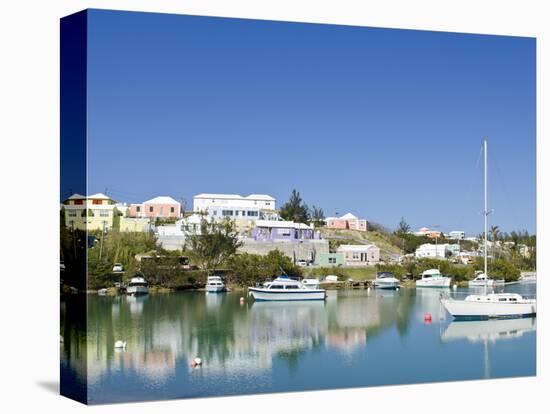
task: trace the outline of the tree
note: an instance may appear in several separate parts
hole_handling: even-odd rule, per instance
[[[294,188],[289,199],[281,208],[279,214],[283,219],[300,223],[308,223],[310,215],[308,206],[304,203],[298,191]]]
[[[396,231],[395,230],[395,234],[400,236],[406,234],[408,234],[410,231],[410,225],[406,222],[404,218],[402,217],[398,227]]]
[[[311,220],[316,226],[320,226],[325,224],[325,218],[324,211],[320,208],[314,206],[312,207],[311,216]]]
[[[492,255],[493,259],[496,259],[495,252],[496,247],[496,243],[498,239],[500,232],[499,227],[494,225],[490,227],[491,240],[493,245],[492,248]]]
[[[231,220],[227,219],[220,221],[209,221],[203,218],[201,221],[199,233],[187,237],[185,248],[189,250],[191,258],[204,270],[209,271],[214,269],[234,255],[238,248],[243,245],[238,239],[234,224]]]

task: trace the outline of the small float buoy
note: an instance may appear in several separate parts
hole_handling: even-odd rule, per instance
[[[371,288],[369,287],[367,287],[367,292],[370,292]]]
[[[458,286],[456,285],[458,284],[454,284],[453,286],[453,290],[456,290]]]
[[[432,317],[431,313],[425,313],[424,316],[424,322],[428,324],[430,324],[432,320]]]
[[[240,302],[243,303],[245,302],[245,298],[244,297],[240,297]]]
[[[396,291],[399,291],[400,288],[398,287],[397,286]]]
[[[200,366],[201,364],[202,366],[202,362],[201,358],[195,357],[190,364],[192,368],[195,368]]]
[[[126,342],[121,340],[117,340],[114,345],[115,349],[125,349],[126,347]]]

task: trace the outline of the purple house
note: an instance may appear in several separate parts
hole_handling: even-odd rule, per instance
[[[252,237],[257,241],[292,241],[320,239],[321,238],[320,233],[316,234],[313,225],[309,225],[301,223],[295,223],[291,221],[282,221],[260,220],[256,220],[256,226],[252,231]]]

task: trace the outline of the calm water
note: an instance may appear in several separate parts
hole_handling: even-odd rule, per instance
[[[240,306],[239,299],[242,293],[211,294],[193,292],[130,297],[88,297],[88,339],[67,317],[79,307],[76,297],[64,302],[62,308],[62,329],[64,341],[61,347],[63,377],[81,382],[87,375],[90,403],[100,403],[322,389],[536,375],[536,318],[496,321],[452,322],[439,303],[439,291],[432,289],[402,289],[398,292],[354,290],[328,292],[327,302],[248,303]],[[535,284],[507,286],[506,291],[535,294]],[[125,351],[114,350],[114,342],[120,339],[128,343]],[[200,368],[190,368],[190,361],[198,355],[204,362]],[[430,325],[423,321],[425,312],[431,312],[433,321]],[[77,361],[87,356],[88,370]],[[465,295],[466,289],[453,294]]]

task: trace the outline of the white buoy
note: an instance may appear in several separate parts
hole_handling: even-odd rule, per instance
[[[453,286],[453,290],[456,290],[458,286],[456,285],[458,284],[454,284]]]
[[[117,340],[119,341],[116,341],[114,346],[116,350],[117,349],[125,349],[126,347],[126,342],[121,340]]]
[[[197,365],[201,365],[202,363],[202,362],[201,358],[195,357],[197,358],[194,358],[193,362]]]
[[[367,287],[367,292],[370,292],[371,288],[369,287]]]
[[[399,291],[399,287],[398,288],[397,286],[396,291]]]

